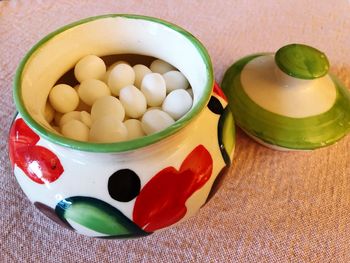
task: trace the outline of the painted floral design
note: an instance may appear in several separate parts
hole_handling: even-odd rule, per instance
[[[56,205],[55,210],[56,215],[64,224],[70,228],[72,228],[71,224],[72,222],[79,232],[79,226],[81,226],[94,232],[95,236],[103,238],[125,238],[145,236],[151,234],[144,231],[116,208],[101,200],[96,198],[83,196],[73,196],[62,200]]]
[[[13,168],[16,165],[33,181],[40,184],[49,183],[53,182],[58,179],[64,170],[58,157],[48,149],[44,147],[36,145],[41,138],[29,128],[22,118],[17,118],[13,124],[10,131],[9,142],[9,146],[10,160]]]
[[[213,161],[211,155],[203,145],[199,145],[189,154],[183,162],[179,170],[172,167],[165,168],[156,174],[142,189],[136,200],[133,212],[133,221],[144,230],[150,232],[169,226],[177,222],[184,217],[187,211],[185,204],[187,200],[193,193],[201,188],[209,179],[212,173],[213,165]]]

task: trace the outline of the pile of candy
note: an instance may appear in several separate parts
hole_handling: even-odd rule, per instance
[[[45,119],[62,135],[75,140],[105,143],[130,140],[158,132],[168,127],[187,113],[192,106],[193,94],[188,82],[184,75],[169,64],[161,60],[154,60],[149,67],[139,64],[131,66],[126,61],[119,61],[107,67],[102,59],[94,55],[88,55],[80,60],[75,66],[74,75],[80,84],[73,87],[66,84],[58,84],[51,89],[45,111]]]

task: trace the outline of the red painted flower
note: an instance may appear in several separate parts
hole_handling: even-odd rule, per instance
[[[57,156],[45,147],[35,145],[41,138],[31,130],[20,117],[15,121],[10,130],[9,143],[9,148],[10,158],[12,166],[16,165],[33,181],[41,184],[53,182],[58,179],[64,170]]]
[[[152,232],[158,229],[166,227],[175,223],[185,216],[187,210],[185,203],[190,196],[204,185],[209,179],[211,175],[213,166],[213,162],[210,154],[203,145],[199,145],[189,154],[180,167],[179,171],[172,167],[167,167],[156,174],[142,189],[136,200],[133,215],[133,221],[146,231]]]

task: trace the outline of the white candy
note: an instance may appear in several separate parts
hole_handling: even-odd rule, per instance
[[[129,85],[133,85],[135,80],[135,73],[133,69],[130,65],[124,64],[119,64],[113,68],[110,73],[108,80],[108,85],[113,95],[118,96],[119,94],[120,89],[124,87]]]
[[[81,100],[86,104],[90,106],[92,106],[95,101],[100,98],[106,96],[111,95],[110,90],[106,84],[103,81],[95,79],[89,79],[82,81],[78,90],[78,93]]]
[[[78,111],[72,111],[67,113],[63,115],[62,115],[59,121],[59,125],[62,129],[62,126],[71,120],[75,119],[76,120],[80,120],[80,112]]]
[[[52,88],[49,94],[49,100],[52,107],[57,111],[62,113],[66,113],[75,110],[79,103],[79,97],[75,89],[68,85],[64,84],[58,84]]]
[[[174,90],[179,89],[187,89],[189,85],[189,83],[185,76],[180,72],[178,71],[173,71],[175,70],[171,71],[170,71],[163,74],[164,79],[166,83],[166,89],[167,93],[169,93]]]
[[[114,116],[105,116],[103,117],[98,119],[94,121],[91,127],[89,135],[89,140],[95,142],[107,143],[112,142],[117,142],[122,141],[127,139],[127,129],[125,125],[117,118]]]
[[[50,123],[51,123],[54,118],[55,115],[55,111],[50,104],[51,103],[46,103],[44,111],[44,116],[47,122]]]
[[[61,131],[62,135],[63,135],[71,139],[77,140],[80,141],[87,141],[88,139],[89,133],[89,129],[85,124],[78,120],[73,119],[69,121],[62,126]]]
[[[164,61],[158,59],[153,61],[148,69],[146,65],[138,64],[132,67],[126,61],[118,61],[109,66],[107,71],[104,61],[100,57],[89,55],[80,60],[75,66],[74,71],[76,78],[80,83],[73,88],[69,85],[59,84],[52,88],[49,95],[49,101],[45,107],[44,116],[50,124],[53,119],[55,124],[54,128],[65,136],[74,140],[107,143],[119,142],[127,139],[131,140],[161,131],[170,126],[189,111],[192,105],[193,92],[185,76],[171,65]],[[111,96],[111,94],[120,98]],[[142,117],[141,121],[137,119]]]
[[[154,110],[147,111],[143,116],[141,122],[143,131],[148,135],[155,133],[164,129],[170,126],[174,123],[174,121],[166,112],[156,109],[152,109]]]
[[[147,108],[147,104],[146,99],[142,92],[134,86],[130,85],[125,87],[120,90],[119,99],[123,106],[125,110],[126,115],[133,118],[138,118],[142,116],[145,112]]]
[[[158,60],[155,60],[151,63],[150,68],[152,72],[163,74],[167,72],[176,69],[173,66],[166,62],[162,60],[156,59]]]
[[[140,64],[138,64],[134,66],[133,67],[135,74],[135,82],[134,82],[136,87],[140,88],[143,79],[146,74],[152,73],[152,72],[147,66]]]
[[[147,103],[150,106],[157,106],[161,105],[166,95],[166,87],[164,79],[159,73],[151,73],[149,74],[148,74],[143,78],[141,86],[141,90],[145,97],[146,97]]]
[[[94,55],[88,55],[79,60],[74,69],[74,73],[76,78],[79,82],[81,82],[87,79],[101,79],[106,72],[106,66],[103,60],[100,58]]]
[[[192,105],[192,99],[188,92],[185,90],[181,89],[177,89],[169,93],[165,99],[162,106],[163,111],[167,112],[170,116],[176,120],[180,118],[188,112]]]
[[[125,121],[124,124],[126,127],[128,131],[128,135],[127,139],[130,140],[135,139],[141,137],[143,137],[145,134],[142,128],[141,123],[139,120],[135,119],[129,119]]]
[[[80,114],[80,121],[84,123],[86,126],[90,128],[92,124],[92,121],[91,116],[88,112],[84,111],[81,111]]]
[[[125,64],[129,65],[130,64],[124,61],[118,61],[109,66],[106,72],[101,79],[104,82],[108,85],[108,81],[110,73],[111,73],[112,69],[114,69],[114,67],[120,64]]]
[[[97,100],[93,105],[91,109],[91,113],[92,123],[96,120],[105,116],[112,116],[116,117],[119,121],[123,122],[125,115],[125,111],[120,101],[116,98],[112,96],[106,96]]]

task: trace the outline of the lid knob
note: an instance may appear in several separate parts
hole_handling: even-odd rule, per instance
[[[275,57],[275,61],[280,70],[289,75],[296,78],[303,79],[313,79],[321,77],[327,74],[329,67],[329,61],[324,53],[312,47],[306,45],[300,44],[290,44],[281,48],[276,52]]]

